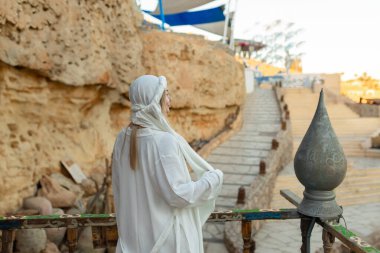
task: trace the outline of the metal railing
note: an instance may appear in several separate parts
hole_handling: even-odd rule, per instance
[[[380,250],[376,249],[340,224],[338,220],[334,222],[326,222],[320,219],[307,216],[298,213],[296,208],[292,209],[271,209],[235,210],[219,212],[213,212],[210,216],[207,222],[226,222],[241,221],[242,238],[244,243],[242,253],[250,253],[255,251],[255,243],[252,237],[252,227],[251,222],[257,220],[277,220],[300,219],[300,225],[302,238],[301,253],[310,252],[310,237],[314,224],[317,223],[323,227],[323,231],[322,235],[324,252],[330,252],[335,238],[337,238],[345,244],[352,252],[365,253],[380,253]],[[53,228],[66,227],[66,242],[70,252],[74,252],[77,247],[80,230],[84,227],[92,227],[92,237],[94,248],[102,248],[115,246],[118,238],[115,214],[87,214],[69,215],[66,214],[62,215],[13,216],[0,217],[0,230],[2,230],[2,253],[12,253],[16,229],[32,229]],[[289,190],[282,190],[280,194],[297,207],[302,200]]]

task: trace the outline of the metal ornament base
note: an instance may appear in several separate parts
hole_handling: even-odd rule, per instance
[[[342,208],[338,205],[335,199],[335,193],[332,191],[321,191],[306,189],[304,192],[304,198],[299,206],[297,211],[302,214],[312,217],[317,217],[325,219],[332,219],[336,218],[342,214],[343,212]]]

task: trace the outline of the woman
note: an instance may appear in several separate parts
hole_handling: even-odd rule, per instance
[[[136,79],[132,84],[129,91],[129,97],[132,105],[131,124],[120,132],[116,140],[113,153],[112,173],[114,198],[116,210],[119,238],[116,252],[128,253],[171,252],[192,253],[203,252],[202,227],[215,206],[215,199],[220,191],[223,179],[223,173],[219,170],[215,170],[192,149],[185,140],[171,128],[164,116],[169,112],[170,104],[170,99],[167,89],[167,83],[165,77],[158,77],[151,75],[145,75]],[[191,181],[187,166],[188,163],[197,176],[197,181]]]

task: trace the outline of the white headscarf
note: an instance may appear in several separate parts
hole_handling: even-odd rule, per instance
[[[175,136],[179,144],[180,150],[188,164],[189,164],[195,173],[198,179],[202,176],[204,172],[214,170],[212,166],[194,151],[185,139],[173,130],[162,113],[160,102],[161,99],[167,86],[166,78],[162,76],[157,77],[153,75],[143,75],[136,79],[132,84],[129,91],[129,97],[132,104],[132,110],[131,119],[132,123],[140,126],[171,133]],[[204,224],[215,207],[215,199],[208,202],[199,208],[200,218],[202,224]]]

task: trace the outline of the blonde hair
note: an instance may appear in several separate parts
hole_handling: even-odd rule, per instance
[[[137,168],[138,155],[137,152],[137,130],[143,128],[143,127],[132,123],[128,126],[131,127],[130,147],[129,153],[130,159],[130,166],[132,170],[136,170]],[[166,102],[165,90],[160,100],[160,104],[162,113],[166,116],[165,108]]]

